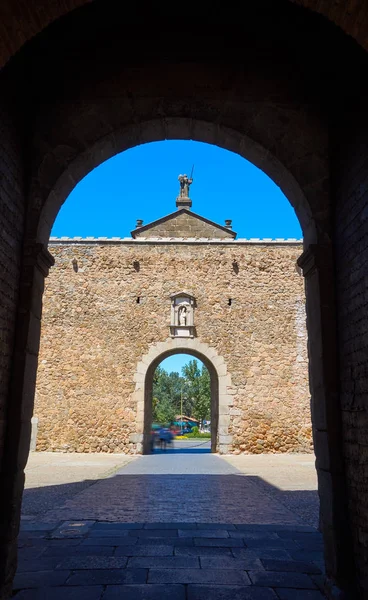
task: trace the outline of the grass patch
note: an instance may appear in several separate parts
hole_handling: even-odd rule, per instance
[[[186,437],[189,439],[207,439],[211,438],[211,433],[206,433],[195,432],[187,434],[186,433]]]

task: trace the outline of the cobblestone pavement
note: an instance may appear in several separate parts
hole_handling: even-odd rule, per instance
[[[19,542],[19,566],[15,581],[14,593],[17,600],[77,600],[110,600],[123,598],[127,600],[272,600],[322,600],[323,572],[322,542],[320,533],[303,519],[303,510],[296,511],[297,502],[282,501],[282,493],[315,494],[313,479],[313,461],[310,455],[224,457],[208,454],[195,454],[170,452],[132,459],[123,468],[109,467],[104,474],[107,478],[99,480],[66,499],[59,494],[60,504],[42,515],[24,514]],[[42,497],[47,479],[46,466],[41,478],[43,487],[37,488]],[[70,485],[72,476],[69,472],[66,485]]]
[[[119,454],[76,454],[44,452],[32,452],[29,456],[26,472],[25,492],[23,497],[22,514],[34,519],[39,515],[44,515],[46,511],[56,506],[60,506],[68,499],[92,485],[101,478],[105,477],[112,473],[134,459],[133,457]]]

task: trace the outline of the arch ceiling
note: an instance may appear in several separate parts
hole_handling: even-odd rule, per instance
[[[91,2],[91,0],[38,0],[3,0],[0,4],[0,68],[5,65],[12,56],[29,40],[58,18],[67,14],[73,10]],[[368,0],[334,0],[334,2],[327,2],[323,0],[288,0],[322,15],[334,23],[346,33],[357,41],[359,45],[368,50]]]

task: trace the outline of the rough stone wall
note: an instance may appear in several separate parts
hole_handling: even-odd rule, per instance
[[[301,244],[287,245],[245,244],[181,244],[132,242],[111,244],[52,244],[50,249],[57,260],[46,285],[35,413],[39,420],[37,450],[136,452],[136,446],[128,440],[136,431],[137,410],[133,399],[134,377],[138,362],[152,345],[168,338],[170,319],[170,295],[185,289],[196,297],[195,323],[198,339],[216,349],[226,362],[234,390],[234,403],[230,416],[229,432],[233,437],[232,452],[279,452],[311,450],[311,432],[307,368],[303,278],[296,272],[295,263],[301,252]]]
[[[135,237],[142,237],[146,238],[157,237],[171,237],[216,238],[224,239],[227,238],[233,238],[234,234],[218,227],[214,224],[208,223],[185,212],[183,212],[171,218],[163,220],[159,223],[146,230],[143,228],[142,232],[138,231],[135,232]]]
[[[336,258],[337,274],[341,404],[345,462],[350,506],[350,528],[354,537],[356,564],[359,572],[362,599],[368,597],[368,581],[366,576],[368,561],[368,527],[367,482],[368,456],[367,446],[368,408],[368,355],[367,336],[368,332],[367,311],[368,214],[367,210],[368,194],[368,118],[363,108],[368,103],[368,92],[360,107],[358,102],[353,103],[340,122],[345,124],[340,131],[339,139],[340,149],[336,171],[337,208],[336,217]]]

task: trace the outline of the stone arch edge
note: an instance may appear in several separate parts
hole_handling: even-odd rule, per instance
[[[214,125],[204,120],[187,117],[166,116],[165,118],[149,118],[137,124],[126,124],[104,135],[78,154],[64,166],[45,198],[37,188],[32,190],[32,206],[37,214],[36,220],[30,219],[28,237],[47,245],[53,224],[62,205],[78,183],[96,167],[120,153],[142,144],[158,141],[177,139],[197,141],[217,146],[239,155],[264,172],[282,191],[295,211],[303,232],[305,246],[317,242],[318,234],[308,196],[287,166],[260,143],[248,136],[246,132],[240,132],[221,124]]]
[[[193,351],[193,353],[201,355],[208,360],[217,374],[218,382],[218,442],[217,446],[219,454],[226,454],[231,451],[233,436],[229,433],[230,417],[230,412],[234,402],[235,389],[232,385],[231,375],[228,371],[226,363],[223,357],[219,355],[216,349],[197,339],[169,338],[165,341],[153,344],[138,362],[134,376],[135,388],[132,398],[136,405],[136,434],[132,437],[131,441],[136,444],[136,452],[140,455],[143,451],[143,443],[145,412],[145,393],[147,372],[154,362],[161,356],[172,351]]]

